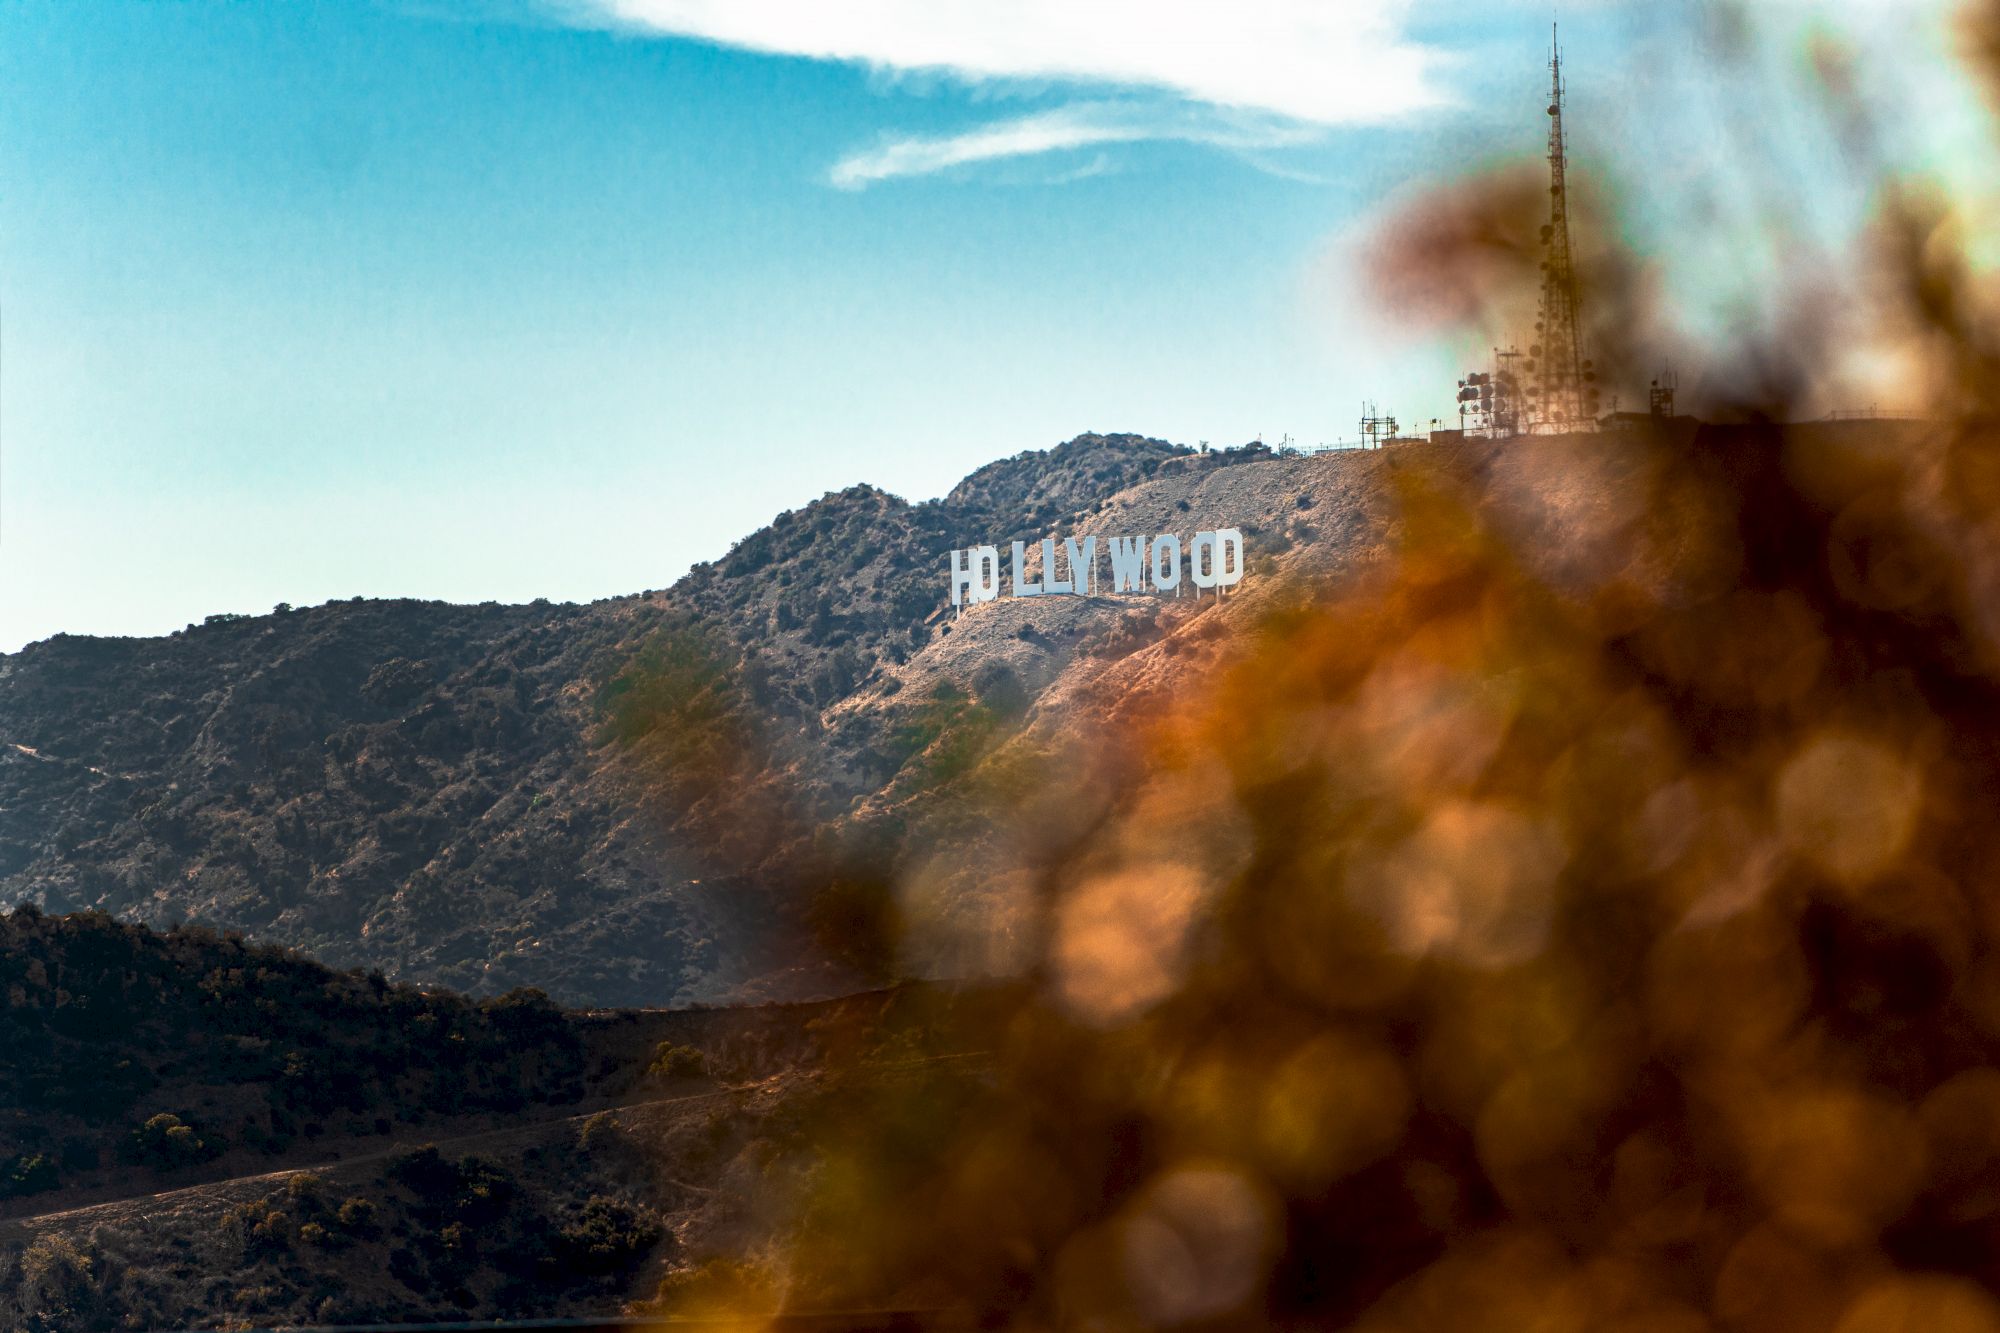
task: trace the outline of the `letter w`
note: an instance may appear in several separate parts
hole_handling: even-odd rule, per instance
[[[1111,553],[1114,592],[1128,592],[1141,590],[1145,568],[1146,536],[1132,537],[1112,537]]]

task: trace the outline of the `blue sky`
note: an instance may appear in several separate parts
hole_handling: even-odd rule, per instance
[[[160,634],[208,614],[363,596],[579,600],[662,586],[783,510],[861,480],[921,500],[988,460],[1092,430],[1133,430],[1185,442],[1348,438],[1364,396],[1414,422],[1447,414],[1461,351],[1389,332],[1341,278],[1353,236],[1417,183],[1539,148],[1547,6],[1258,0],[1246,6],[797,4],[776,0],[551,0],[547,3],[126,4],[0,2],[0,652],[54,632]],[[1700,51],[1701,33],[1660,6],[1567,5],[1578,158],[1613,179],[1700,172],[1703,147],[1678,144],[1639,96]]]

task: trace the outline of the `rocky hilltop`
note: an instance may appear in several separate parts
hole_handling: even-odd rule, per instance
[[[52,912],[94,908],[158,925],[187,920],[310,951],[330,963],[487,994],[532,984],[569,1003],[645,1005],[841,989],[873,965],[864,951],[825,943],[868,893],[895,899],[912,873],[911,830],[930,829],[967,773],[1014,741],[1120,715],[1121,702],[1219,650],[1221,618],[1251,615],[1271,574],[1363,559],[1388,530],[1378,475],[1391,455],[1276,456],[1261,446],[1202,453],[1139,436],[1088,436],[982,467],[941,499],[915,504],[862,485],[786,513],[666,590],[577,606],[357,600],[251,617],[218,616],[162,639],[53,638],[0,658],[0,902],[31,901]],[[1243,529],[1253,576],[1236,596],[1007,598],[952,615],[944,568],[952,546],[1077,533],[1189,532],[1221,524]],[[991,959],[939,956],[937,968],[982,967]],[[859,876],[858,898],[823,892]]]

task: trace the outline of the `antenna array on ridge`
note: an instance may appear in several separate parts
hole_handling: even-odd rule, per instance
[[[1542,284],[1536,333],[1525,368],[1529,376],[1527,427],[1533,434],[1592,430],[1598,404],[1594,365],[1583,356],[1580,305],[1571,249],[1566,175],[1567,161],[1564,122],[1564,87],[1560,49],[1552,31],[1548,156],[1550,168],[1550,212],[1541,234],[1543,246]]]
[[[1564,121],[1565,88],[1558,35],[1552,27],[1548,114],[1549,214],[1540,236],[1543,251],[1541,287],[1534,336],[1526,353],[1514,347],[1494,349],[1493,368],[1459,379],[1457,398],[1461,431],[1472,438],[1508,439],[1525,433],[1552,434],[1595,431],[1600,398],[1595,365],[1584,354],[1579,289],[1572,255],[1567,188],[1567,148]]]

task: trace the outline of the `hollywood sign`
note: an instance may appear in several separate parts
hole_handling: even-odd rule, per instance
[[[1026,541],[1013,541],[1009,596],[1030,597],[1048,594],[1096,595],[1099,587],[1099,539],[1094,535],[1081,538],[1045,539],[1040,543],[1041,563],[1037,578],[1028,577]],[[1183,543],[1177,534],[1110,538],[1104,550],[1110,569],[1110,591],[1116,594],[1179,593],[1183,579]],[[1244,572],[1242,532],[1227,528],[1195,533],[1185,552],[1186,578],[1197,591],[1228,588],[1242,581]],[[986,545],[951,551],[949,560],[952,607],[995,600],[1001,595],[1001,561],[998,546]]]

